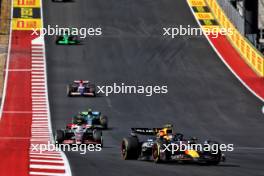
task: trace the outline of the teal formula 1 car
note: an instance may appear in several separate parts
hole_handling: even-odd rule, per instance
[[[103,115],[102,114],[102,113],[97,111],[93,111],[89,109],[88,111],[83,111],[81,112],[73,118],[73,124],[78,124],[80,123],[85,124],[91,127],[96,128],[107,129],[108,127],[108,120],[107,116]]]
[[[58,36],[56,40],[56,44],[59,45],[76,45],[80,44],[80,41],[79,41],[77,36],[72,35],[65,33],[67,34],[61,35],[63,36]]]

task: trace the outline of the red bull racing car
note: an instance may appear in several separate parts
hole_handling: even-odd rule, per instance
[[[183,138],[183,135],[179,133],[172,133],[172,126],[167,126],[163,128],[132,128],[132,132],[130,137],[123,138],[121,145],[121,152],[122,158],[126,160],[130,159],[151,160],[156,163],[173,161],[182,162],[201,163],[199,164],[218,165],[221,161],[225,161],[225,157],[219,149],[215,151],[208,150],[208,151],[203,150],[204,144],[213,145],[218,145],[218,142],[206,140],[199,150],[196,148],[185,148],[182,150],[179,148],[174,147],[183,145],[194,146],[198,139],[192,138],[188,140]],[[140,140],[138,135],[146,135],[151,136],[144,140]]]

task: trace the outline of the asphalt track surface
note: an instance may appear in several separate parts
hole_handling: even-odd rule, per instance
[[[91,175],[97,176],[136,175],[150,175],[154,176],[167,175],[205,175],[216,176],[220,175],[245,176],[251,175],[260,176],[264,175],[264,143],[263,139],[264,123],[264,116],[261,112],[262,103],[249,93],[218,58],[204,37],[178,37],[174,40],[162,37],[162,27],[185,25],[197,26],[193,16],[185,0],[86,0],[66,3],[53,3],[49,1],[44,1],[44,18],[45,24],[65,26],[83,27],[102,27],[104,33],[102,37],[86,38],[81,46],[55,46],[53,37],[47,37],[46,41],[48,72],[48,85],[53,129],[63,128],[73,115],[78,111],[92,107],[109,116],[111,129],[104,132],[104,141],[105,147],[102,152],[90,152],[85,155],[81,155],[77,152],[66,153],[68,157],[74,176]],[[215,166],[205,166],[174,164],[164,164],[158,165],[151,162],[137,161],[123,161],[120,156],[120,144],[122,137],[127,136],[131,127],[159,127],[165,123],[172,123],[178,131],[188,136],[195,136],[202,139],[214,139],[226,144],[231,143],[235,145],[235,151],[226,153],[228,162]],[[146,97],[142,95],[112,95],[108,97],[86,98],[67,98],[65,86],[74,79],[88,79],[99,85],[104,85],[124,82],[131,85],[135,83],[146,85],[168,85],[169,92],[165,95],[155,95],[151,97]]]

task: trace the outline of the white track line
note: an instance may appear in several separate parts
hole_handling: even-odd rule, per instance
[[[31,136],[30,142],[31,140],[31,145],[38,145],[43,144],[47,145],[53,142],[50,119],[50,115],[48,97],[47,83],[46,72],[45,53],[42,57],[38,57],[36,62],[32,57],[32,70],[31,81],[32,113]],[[32,146],[30,148],[30,160],[34,159],[46,162],[39,164],[30,164],[30,168],[33,169],[44,169],[43,173],[37,172],[40,175],[46,173],[45,169],[62,170],[65,171],[64,176],[71,176],[71,172],[70,167],[68,161],[63,152],[51,153],[53,152],[48,151],[45,153],[40,153],[40,151],[34,152]],[[60,164],[64,164],[63,166],[59,165],[60,166],[52,165],[48,165],[48,163],[57,163],[60,162]],[[37,38],[36,40],[44,42],[42,38]],[[40,50],[45,50],[45,47],[43,47],[37,52],[43,52]],[[34,41],[33,39],[32,46],[34,46]],[[41,68],[41,71],[35,71]],[[32,175],[32,170],[31,170],[30,174]],[[48,175],[53,175],[52,173]]]
[[[49,159],[54,159],[63,160],[61,156],[57,157],[58,156],[50,156],[38,155],[34,155],[30,154],[30,158],[36,158]]]
[[[31,86],[32,92],[31,94],[32,98],[32,112],[33,110],[32,119],[32,127],[31,131],[32,136],[31,140],[31,144],[44,143],[50,142],[54,144],[54,140],[52,134],[50,111],[48,96],[47,80],[46,57],[45,42],[43,36],[40,36],[32,41],[32,54],[31,52],[32,59],[31,63],[32,69]],[[56,161],[50,159],[58,159],[60,163],[64,164],[63,166],[59,166],[38,164],[30,164],[31,169],[50,169],[61,170],[65,171],[65,174],[57,173],[50,171],[45,172],[45,171],[37,172],[33,170],[30,170],[29,175],[48,175],[59,176],[57,175],[64,176],[72,176],[71,169],[68,160],[63,152],[59,152],[55,155],[50,154],[42,154],[41,156],[30,153],[30,160],[34,159],[43,160],[55,163]],[[41,19],[42,26],[44,26],[43,21],[43,9],[42,0],[40,0]],[[42,113],[41,111],[45,111],[43,115]]]
[[[4,81],[2,97],[0,111],[0,120],[1,120],[3,113],[3,109],[6,96],[7,86],[9,71],[7,71],[6,73],[5,71],[5,76]],[[12,34],[12,20],[10,20],[10,27],[9,32],[10,36],[9,34],[9,39],[8,50],[6,63],[5,70],[9,70],[10,62],[10,54],[11,50]],[[11,18],[9,19],[13,19],[13,1],[11,1]]]
[[[30,171],[29,174],[32,175],[48,176],[67,176],[69,175],[59,173],[47,172],[42,172]]]
[[[64,167],[65,166],[60,166],[50,165],[46,164],[48,165],[34,164],[30,164],[30,168],[45,169],[50,169],[61,170],[65,170]]]
[[[30,159],[30,162],[37,162],[50,163],[61,163],[61,164],[65,162],[62,161],[58,161],[54,160],[56,161],[52,160],[46,160],[34,159]]]

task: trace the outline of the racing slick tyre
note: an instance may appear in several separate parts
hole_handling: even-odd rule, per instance
[[[62,36],[58,36],[59,37],[56,37],[55,42],[58,46],[59,45],[61,44],[58,42],[64,38]],[[58,2],[56,1],[52,0],[54,1],[51,2]]]
[[[123,159],[128,160],[138,159],[140,151],[139,148],[140,148],[140,144],[137,137],[126,137],[128,138],[123,138],[121,145],[121,154]]]
[[[107,116],[100,116],[100,120],[99,118],[100,122],[100,123],[104,129],[107,129],[108,127],[108,120]]]
[[[64,140],[64,131],[62,130],[57,130],[55,136],[55,141],[57,141],[57,143],[61,144]]]
[[[91,84],[89,88],[89,92],[92,93],[93,93],[93,97],[96,97],[96,86],[93,84]]]
[[[159,163],[168,161],[169,159],[170,161],[171,153],[165,149],[164,145],[164,144],[168,144],[168,142],[167,141],[159,140],[155,142],[152,147],[152,157],[155,163]],[[164,148],[164,151],[161,150],[163,150]]]
[[[160,152],[161,148],[161,144],[156,142],[156,143],[153,144],[152,149],[152,156],[155,163],[160,163],[161,161],[161,156]]]
[[[72,96],[72,93],[71,95],[72,91],[71,85],[67,85],[67,96],[70,97]]]
[[[98,142],[102,145],[103,145],[102,132],[101,130],[96,129],[94,130],[93,131],[93,139],[97,142]]]
[[[218,145],[218,150],[216,154],[215,151],[205,152],[205,154],[210,156],[211,157],[213,158],[207,161],[206,160],[206,164],[211,165],[218,165],[222,160],[222,153],[220,149],[219,148],[219,143],[214,141],[208,141],[208,143],[210,146],[217,145]]]

